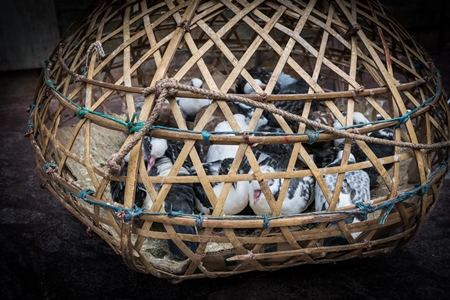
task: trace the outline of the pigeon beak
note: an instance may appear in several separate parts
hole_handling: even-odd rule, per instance
[[[232,185],[235,190],[237,187],[237,182],[233,182]]]
[[[151,155],[147,166],[147,174],[149,174],[152,167],[155,163],[156,158],[153,154],[152,157]]]
[[[254,197],[253,201],[254,205],[257,203],[261,194],[261,190],[254,190]]]

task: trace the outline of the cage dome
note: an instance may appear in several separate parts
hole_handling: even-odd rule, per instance
[[[175,282],[187,279],[226,276],[255,270],[268,271],[304,264],[327,263],[358,257],[369,257],[392,251],[412,238],[434,207],[447,169],[449,131],[448,108],[438,72],[428,55],[378,1],[195,1],[104,1],[90,9],[71,26],[47,61],[37,87],[28,126],[28,135],[35,151],[37,164],[46,186],[61,204],[109,244],[130,268]]]

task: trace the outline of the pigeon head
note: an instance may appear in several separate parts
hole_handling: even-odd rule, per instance
[[[256,92],[254,88],[247,82],[244,87],[244,93],[247,94],[256,94]],[[265,89],[266,85],[267,84],[263,83],[260,79],[255,79],[255,81],[260,88]]]
[[[201,88],[203,87],[203,81],[201,79],[197,78],[193,78],[190,82],[189,85],[194,87]]]
[[[342,160],[344,150],[340,150],[337,155],[336,161]],[[356,161],[354,156],[351,152],[348,160],[348,163],[356,163]]]
[[[148,137],[146,136],[143,143],[144,159],[147,163],[147,172],[151,172],[150,171],[152,167],[155,163],[156,159],[163,156],[168,148],[168,145],[167,140],[153,137]]]
[[[355,125],[366,124],[371,122],[362,114],[363,113],[358,112],[354,112],[353,117],[353,122]]]
[[[282,183],[280,178],[276,178],[274,179],[267,179],[266,181],[268,185],[270,190],[274,196],[278,194],[280,190],[281,186]],[[265,199],[264,193],[263,195],[261,191],[261,186],[257,180],[253,180],[251,183],[252,186],[254,191],[253,202],[254,206],[259,201],[262,196]],[[273,167],[266,165],[261,165],[260,169],[262,173],[271,173],[276,171]]]

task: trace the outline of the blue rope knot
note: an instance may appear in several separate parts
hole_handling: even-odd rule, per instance
[[[30,104],[29,109],[29,113],[33,113],[32,112],[36,106],[35,104]]]
[[[270,219],[265,213],[263,216],[262,214],[263,220],[264,218],[263,224],[263,228],[265,229],[269,229],[270,225],[269,223]]]
[[[393,208],[395,204],[394,202],[393,202],[389,204],[384,213],[382,217],[379,222],[380,225],[383,225],[385,222],[388,216]]]
[[[136,123],[134,121],[136,116],[136,112],[134,112],[130,121],[126,123],[126,126],[128,130],[128,134],[131,134],[133,131],[133,129]]]
[[[428,183],[425,183],[425,184],[421,186],[418,192],[418,194],[421,198],[422,197],[427,194],[429,187]]]
[[[124,214],[123,220],[126,222],[133,220],[134,218],[139,216],[143,214],[143,209],[139,207],[135,204],[133,208],[125,208],[121,210],[125,213]]]
[[[84,116],[88,113],[90,113],[90,110],[86,109],[88,108],[83,107],[79,107],[77,111],[77,115],[80,119],[84,118]]]
[[[360,202],[356,202],[355,205],[359,210],[366,214],[371,212],[375,211],[375,208],[370,204],[364,204],[361,200]]]
[[[416,60],[413,64],[415,71],[418,72],[421,70],[422,70],[423,66],[422,63],[421,63],[417,61]]]
[[[29,115],[27,127],[27,131],[28,131],[32,128],[34,128],[34,124],[31,121],[31,114],[36,107],[37,106],[39,110],[40,109],[44,108],[42,104],[38,105],[38,106],[34,104],[31,104],[29,107]]]
[[[317,140],[319,136],[319,132],[317,131],[315,132],[313,133],[315,133],[315,137],[313,137],[312,132],[306,132],[306,133],[308,137],[308,144],[311,145]]]
[[[209,139],[211,135],[211,133],[205,130],[202,130],[201,134],[202,134],[203,139],[206,145],[211,145],[211,143]]]
[[[412,111],[408,112],[404,115],[398,118],[398,123],[392,127],[395,129],[396,129],[407,122],[410,119]]]
[[[201,211],[200,213],[196,215],[196,219],[195,221],[197,230],[198,229],[200,229],[204,226],[202,226],[203,222],[203,214]]]
[[[50,168],[56,168],[57,166],[58,165],[54,162],[46,162],[43,167],[44,169],[44,171],[46,171]]]
[[[88,195],[92,195],[96,192],[90,189],[86,189],[86,190],[81,191],[79,195],[77,196],[83,200],[87,200],[86,196]]]
[[[169,218],[181,216],[183,215],[183,212],[181,211],[173,211],[171,206],[171,210],[170,208],[169,212],[167,212],[167,215]]]
[[[53,89],[56,89],[57,88],[57,84],[55,82],[48,80],[44,82],[46,83],[45,84],[49,87]]]

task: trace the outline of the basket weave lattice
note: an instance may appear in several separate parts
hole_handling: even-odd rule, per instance
[[[225,276],[255,270],[267,271],[304,264],[327,263],[358,257],[369,257],[390,251],[410,240],[435,205],[445,174],[448,155],[449,125],[447,104],[441,88],[440,75],[425,52],[377,1],[251,1],[106,1],[92,9],[71,27],[47,62],[36,91],[31,113],[28,134],[34,148],[38,167],[47,187],[64,206],[110,245],[132,269],[177,281],[196,278]],[[264,182],[272,178],[294,178],[312,175],[331,203],[327,212],[315,212],[313,207],[298,215],[280,215],[281,202],[266,194],[274,214],[261,216],[249,214],[225,216],[222,211],[226,192],[215,198],[210,183],[224,181],[229,190],[233,182],[259,180],[264,193],[269,193]],[[363,169],[373,166],[379,171],[378,187],[371,190],[371,200],[360,205],[336,208],[337,195],[328,195],[322,175]],[[146,135],[180,141],[184,146],[169,176],[148,176],[141,153],[143,126],[150,116],[152,126]],[[163,210],[165,198],[174,183],[201,183],[214,207],[211,215],[194,214],[188,215]],[[239,144],[229,175],[205,175],[201,154],[194,145]],[[256,144],[294,144],[288,169],[275,173],[262,173],[252,150]],[[275,114],[283,133],[251,135],[264,109],[273,110],[275,100],[303,101],[305,105],[301,116]],[[228,102],[247,101],[234,95],[235,83],[241,77],[253,85],[259,94],[245,97],[257,108],[245,133],[240,132]],[[318,167],[311,158],[315,146],[342,137],[346,137],[343,164],[333,168]],[[368,147],[368,134],[383,128],[394,129],[395,155],[377,158]],[[181,96],[213,99],[195,126],[184,119],[175,98]],[[282,95],[272,93],[281,72],[303,79],[310,87],[306,94]],[[315,101],[321,101],[323,108],[348,129],[338,131],[328,126],[311,123],[308,118]],[[221,111],[237,133],[225,135],[211,133],[209,117],[216,111]],[[153,201],[151,211],[143,211],[134,205],[135,186],[142,182]],[[255,66],[274,71],[264,90],[258,89],[249,70]],[[110,180],[126,181],[124,204],[111,200]],[[353,164],[346,164],[353,139],[367,155],[369,160]],[[115,175],[114,168],[132,145],[126,178]],[[153,109],[164,92],[173,113],[172,125],[166,124],[165,108]],[[180,261],[173,258],[166,248],[170,238],[188,257]],[[177,177],[178,170],[188,157],[198,174]],[[357,129],[351,126],[353,112],[361,112],[371,122]],[[195,226],[197,234],[177,234],[173,224]],[[202,78],[206,87],[199,91],[185,85],[194,77]],[[368,215],[365,221],[348,224],[343,220],[358,212]],[[237,174],[237,168],[243,158],[249,161],[252,171],[248,174]],[[324,239],[343,236],[345,243],[325,245]],[[196,252],[190,251],[182,241],[199,242]],[[293,169],[297,156],[307,165],[301,170]],[[298,131],[293,133],[288,123],[298,121]],[[143,101],[139,114],[135,116],[136,103]],[[342,186],[344,175],[338,177],[337,186]],[[389,171],[383,166],[394,163]],[[362,232],[355,239],[351,233]],[[162,183],[160,190],[153,186]]]

